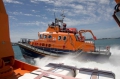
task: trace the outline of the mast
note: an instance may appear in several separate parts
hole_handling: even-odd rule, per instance
[[[55,25],[59,25],[60,22],[62,27],[63,27],[63,22],[65,17],[64,12],[63,10],[63,12],[60,16],[62,17],[62,19],[58,18],[55,17],[55,21]],[[55,15],[55,14],[54,12],[54,17]]]

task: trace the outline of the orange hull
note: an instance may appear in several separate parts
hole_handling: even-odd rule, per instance
[[[14,54],[10,40],[9,33],[9,27],[8,16],[7,14],[2,0],[0,0],[0,79],[16,79],[20,76],[27,72],[30,72],[38,68],[33,66],[32,66],[22,62],[14,59]]]
[[[18,78],[26,73],[30,73],[30,72],[35,70],[39,68],[38,67],[33,66],[26,63],[22,62],[18,60],[15,60],[14,65],[12,66],[6,66],[2,69],[0,69],[0,73],[1,71],[0,75],[0,79],[18,79]],[[3,72],[7,72],[2,74],[1,74],[3,70]]]

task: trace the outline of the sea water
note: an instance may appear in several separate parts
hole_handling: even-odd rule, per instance
[[[34,61],[35,61],[34,65],[40,67],[47,65],[49,63],[63,63],[67,65],[73,65],[79,68],[83,67],[86,68],[97,68],[101,70],[106,70],[114,72],[116,76],[116,79],[120,79],[120,39],[105,39],[103,40],[99,40],[95,41],[96,45],[110,46],[111,47],[110,50],[112,54],[109,59],[104,59],[100,57],[96,57],[90,56],[88,57],[87,55],[83,56],[82,56],[78,54],[72,55],[68,55],[61,57],[57,58],[55,57],[47,56],[41,59],[39,58],[35,58]],[[19,60],[26,62],[27,62],[22,56],[20,49],[18,46],[13,46],[14,51],[15,53],[15,57]]]

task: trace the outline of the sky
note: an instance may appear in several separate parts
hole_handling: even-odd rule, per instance
[[[10,38],[12,42],[16,42],[20,40],[20,38],[38,39],[38,32],[46,31],[48,24],[52,23],[54,20],[54,14],[55,12],[55,16],[59,18],[62,13],[64,12],[65,17],[64,21],[67,25],[67,27],[73,27],[78,29],[79,30],[92,30],[92,31],[97,38],[111,38],[120,37],[120,29],[112,17],[112,15],[114,11],[114,6],[117,4],[113,1],[115,0],[3,0],[9,17],[10,36]],[[86,38],[91,38],[92,36],[88,33],[85,34]]]

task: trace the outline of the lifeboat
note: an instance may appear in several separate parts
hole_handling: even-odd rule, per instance
[[[48,26],[47,30],[42,32],[38,32],[38,39],[33,40],[27,39],[21,39],[21,40],[18,44],[21,50],[23,55],[26,56],[35,58],[38,57],[43,57],[47,55],[57,56],[61,56],[72,53],[86,53],[96,55],[100,55],[108,57],[111,55],[110,48],[108,49],[105,48],[104,51],[99,48],[101,47],[96,47],[94,41],[97,40],[96,35],[95,37],[91,30],[77,30],[77,29],[73,27],[74,28],[68,28],[66,23],[63,22],[64,20],[64,17],[62,17],[63,19],[61,19],[55,18],[55,22],[53,22],[50,24],[48,24]],[[90,41],[88,42],[83,34],[83,33],[87,33],[87,32],[91,33],[91,34],[93,37],[93,41]],[[62,15],[64,15],[63,13]]]

